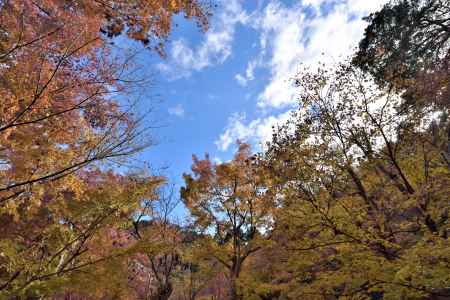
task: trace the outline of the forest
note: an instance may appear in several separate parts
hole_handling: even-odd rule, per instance
[[[450,300],[450,0],[390,0],[363,20],[368,23],[354,53],[340,62],[322,63],[316,68],[300,64],[292,83],[297,91],[297,105],[286,123],[273,127],[272,139],[260,148],[237,139],[233,159],[218,162],[208,155],[192,154],[192,168],[184,171],[181,189],[171,183],[169,178],[137,164],[133,158],[153,144],[147,113],[140,110],[138,92],[152,83],[136,69],[136,52],[123,45],[139,45],[147,55],[167,58],[167,44],[180,16],[206,34],[210,28],[210,19],[222,8],[213,1],[187,0],[0,0],[0,299],[24,299],[85,300],[105,299],[192,300],[404,300]],[[172,215],[179,204],[188,212],[188,222],[178,222]]]

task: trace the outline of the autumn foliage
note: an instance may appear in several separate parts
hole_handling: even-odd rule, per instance
[[[276,129],[272,140],[260,154],[245,156],[248,164],[238,164],[246,146],[238,144],[239,150],[232,161],[218,165],[194,157],[193,176],[185,175],[186,186],[181,194],[199,229],[209,228],[209,235],[198,242],[206,250],[203,255],[225,266],[223,273],[228,273],[228,260],[240,262],[238,276],[227,275],[223,284],[232,284],[225,299],[450,299],[449,243],[450,173],[449,77],[448,69],[450,4],[446,1],[405,1],[392,1],[366,19],[369,23],[358,51],[349,61],[333,65],[322,65],[317,69],[301,68],[295,80],[299,97],[298,108],[285,125]],[[228,211],[236,212],[240,223],[247,210],[240,205],[250,196],[256,207],[270,208],[257,228],[258,246],[243,260],[239,260],[228,243],[221,240],[220,229],[228,223],[230,239],[236,235],[240,245],[251,245],[254,241],[241,239],[247,231],[234,230],[233,223],[235,219]],[[259,192],[240,195],[250,182]],[[251,173],[250,180],[243,180],[235,173],[234,165],[239,165],[238,174]]]
[[[0,299],[119,299],[186,300],[204,299],[259,300],[415,299],[419,300],[450,299],[450,100],[449,57],[450,53],[449,0],[393,0],[367,18],[368,26],[355,55],[342,63],[311,69],[302,66],[294,81],[300,102],[287,123],[275,129],[272,140],[256,155],[248,144],[237,141],[235,155],[228,162],[214,163],[207,154],[202,160],[194,155],[191,171],[184,174],[180,195],[163,179],[138,166],[128,167],[133,156],[152,144],[134,93],[147,86],[147,78],[135,71],[135,55],[115,45],[130,39],[149,49],[148,53],[164,56],[164,44],[173,27],[173,16],[180,14],[195,20],[202,30],[207,30],[211,4],[206,1],[82,0],[0,1]],[[181,202],[189,215],[186,223],[175,221],[174,210]]]
[[[118,230],[130,222],[143,199],[154,199],[155,189],[164,180],[141,172],[115,172],[113,168],[150,144],[146,130],[140,123],[141,117],[134,112],[135,102],[132,95],[134,90],[145,83],[145,79],[134,76],[132,54],[120,53],[114,48],[113,37],[123,34],[163,54],[163,44],[171,29],[173,15],[182,13],[188,18],[195,18],[204,30],[207,26],[208,7],[194,1],[35,1],[22,0],[0,2],[0,141],[0,298],[50,297],[53,293],[66,290],[69,283],[82,273],[92,269],[92,265],[112,263],[127,253],[116,247],[109,247],[110,241],[102,241],[107,230]]]

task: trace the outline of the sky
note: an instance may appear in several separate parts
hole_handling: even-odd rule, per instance
[[[314,67],[318,62],[333,63],[343,60],[354,52],[367,24],[362,18],[380,8],[387,1],[383,0],[302,0],[298,1],[266,0],[216,0],[218,6],[214,8],[209,30],[204,34],[193,22],[178,16],[175,20],[177,24],[166,46],[166,57],[162,58],[152,55],[145,55],[144,66],[151,71],[153,84],[146,96],[154,109],[152,115],[146,122],[151,126],[157,125],[152,135],[157,144],[143,152],[138,159],[148,162],[152,168],[168,177],[170,181],[178,185],[182,184],[182,173],[189,172],[193,153],[202,158],[206,152],[216,163],[231,159],[236,148],[236,139],[252,144],[254,151],[260,151],[262,146],[272,136],[272,126],[288,120],[290,111],[298,105],[297,93],[291,82],[301,65]]]

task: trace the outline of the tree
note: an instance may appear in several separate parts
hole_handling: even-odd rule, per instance
[[[139,206],[142,200],[152,198],[156,186],[160,184],[160,180],[117,175],[110,172],[105,174],[98,172],[85,172],[86,179],[85,185],[78,188],[78,192],[68,191],[67,200],[62,203],[55,201],[48,202],[46,207],[40,209],[35,213],[22,214],[17,221],[8,216],[2,215],[2,256],[1,260],[2,270],[2,296],[50,296],[56,292],[67,289],[82,278],[88,279],[90,272],[98,272],[110,263],[126,256],[128,249],[122,249],[115,247],[113,238],[108,238],[110,231],[116,231],[129,222],[129,218]],[[49,217],[49,213],[59,216],[57,223]],[[95,293],[97,289],[92,289],[90,293]],[[80,285],[86,286],[86,282]]]
[[[445,131],[437,129],[427,115],[398,116],[397,109],[403,101],[398,94],[378,89],[369,75],[345,63],[334,69],[321,69],[317,72],[302,71],[296,80],[300,91],[301,107],[288,124],[277,133],[261,164],[272,173],[271,185],[267,187],[282,200],[275,217],[278,247],[287,249],[291,254],[284,266],[285,273],[279,279],[287,285],[284,296],[294,299],[305,297],[309,299],[344,299],[354,297],[374,299],[421,299],[426,296],[433,297],[446,294],[450,282],[448,265],[437,263],[448,261],[449,246],[448,242],[449,170],[437,144],[446,141]]]
[[[450,2],[446,0],[432,0],[420,1],[396,0],[387,4],[379,11],[366,18],[369,24],[365,32],[364,38],[360,41],[359,50],[353,59],[353,64],[374,76],[378,84],[382,87],[395,88],[402,94],[403,104],[398,108],[398,113],[403,115],[412,113],[419,114],[442,113],[447,115],[450,108],[448,99],[450,88],[450,43]],[[446,145],[442,148],[442,156],[450,163],[450,125],[446,129],[448,137]]]
[[[369,22],[369,26],[366,28],[364,38],[360,41],[359,48],[353,61],[356,65],[369,72],[381,83],[391,82],[403,88],[405,84],[409,85],[406,81],[414,78],[419,71],[432,70],[443,62],[449,59],[450,17],[450,2],[446,0],[392,0],[379,11],[368,16],[365,20]]]
[[[1,45],[2,78],[1,89],[3,97],[0,129],[2,146],[2,178],[7,179],[0,188],[3,201],[19,197],[25,192],[24,188],[42,181],[54,180],[79,169],[92,162],[130,155],[142,149],[147,143],[138,141],[138,136],[143,134],[136,118],[133,114],[133,102],[118,101],[139,84],[145,84],[142,78],[136,78],[130,70],[132,57],[112,56],[110,47],[98,32],[104,20],[100,8],[106,9],[104,2],[99,9],[93,4],[73,3],[74,7],[64,5],[58,1],[50,1],[37,5],[32,1],[5,1],[1,7],[3,37]],[[169,5],[167,12],[158,9],[153,13],[170,14],[178,11],[181,7]],[[169,33],[166,29],[158,32],[155,28],[153,35],[163,37]],[[150,19],[142,18],[141,22],[156,22],[157,16]],[[130,11],[120,12],[119,16],[126,17],[125,13],[134,13]],[[200,10],[193,3],[189,10]],[[130,16],[128,20],[133,23],[136,17]],[[147,7],[147,13],[157,8]],[[134,32],[133,26],[127,26],[128,30]],[[135,27],[146,27],[136,22]],[[111,2],[110,6],[121,5]],[[159,24],[165,29],[168,25]]]
[[[74,34],[69,36],[74,37],[80,28],[87,29],[93,34],[100,37],[99,33],[110,38],[124,34],[134,40],[141,42],[149,48],[154,49],[163,55],[164,43],[172,28],[173,16],[183,13],[186,18],[196,20],[199,27],[203,30],[208,29],[208,19],[211,14],[211,4],[206,1],[191,0],[173,1],[151,1],[133,0],[129,1],[117,0],[78,0],[69,2],[58,0],[48,0],[36,2],[26,0],[14,1],[2,1],[1,7],[2,13],[2,25],[0,39],[0,59],[4,60],[11,56],[19,50],[26,48],[40,41],[54,37],[59,33],[70,31]],[[82,27],[70,28],[71,22],[75,22]]]
[[[239,148],[231,162],[219,164],[213,164],[206,155],[205,160],[199,160],[194,155],[192,168],[193,176],[188,174],[183,175],[187,186],[181,189],[181,198],[191,213],[197,227],[201,232],[209,233],[202,242],[203,250],[203,255],[211,256],[220,263],[227,272],[230,286],[229,291],[229,299],[241,299],[238,289],[238,281],[246,259],[259,250],[263,245],[265,231],[269,230],[271,225],[271,214],[272,204],[270,196],[265,191],[263,184],[264,175],[253,164],[249,146],[245,144],[238,144]]]
[[[159,188],[157,199],[150,201],[146,201],[143,207],[135,221],[133,221],[133,229],[132,233],[138,244],[141,243],[145,245],[158,245],[158,247],[146,247],[138,252],[130,263],[129,272],[131,275],[130,283],[139,293],[140,298],[159,300],[164,300],[169,299],[172,294],[174,289],[173,284],[174,279],[180,272],[182,262],[181,255],[183,236],[181,227],[172,220],[172,215],[173,211],[179,203],[174,196],[174,187],[166,185]],[[150,219],[147,221],[141,219],[145,217]]]
[[[204,236],[196,232],[195,228],[188,226],[183,229],[183,243],[181,255],[182,262],[180,271],[175,280],[174,296],[173,299],[180,300],[195,300],[204,297],[215,299],[221,299],[221,295],[227,294],[223,292],[225,290],[222,269],[218,261],[208,255],[204,255],[204,250],[201,242]]]
[[[117,228],[132,218],[141,201],[152,195],[154,188],[162,181],[158,177],[140,174],[127,174],[122,167],[122,176],[109,170],[126,162],[128,157],[150,145],[146,128],[141,125],[143,116],[136,114],[133,92],[147,84],[145,77],[137,77],[133,71],[134,56],[119,52],[111,43],[110,37],[125,33],[131,38],[160,49],[171,28],[172,16],[183,11],[187,17],[196,18],[202,26],[206,26],[207,8],[194,1],[149,2],[145,1],[65,1],[56,0],[40,1],[19,0],[0,3],[0,116],[0,221],[2,225],[0,240],[3,249],[0,261],[0,293],[9,297],[16,295],[49,295],[51,282],[64,283],[71,273],[87,270],[89,265],[119,256],[115,248],[101,256],[95,253],[93,244],[108,227]]]

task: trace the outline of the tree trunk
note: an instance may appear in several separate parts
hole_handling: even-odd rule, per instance
[[[238,294],[237,281],[239,277],[240,271],[240,262],[238,261],[233,267],[230,272],[230,290],[229,292],[230,296],[230,300],[242,300],[242,295]]]
[[[230,300],[241,300],[241,296],[238,294],[237,289],[237,284],[236,282],[237,278],[231,278],[230,281]]]
[[[173,290],[172,285],[170,282],[163,285],[159,285],[156,292],[151,298],[151,300],[168,300],[170,297]]]

